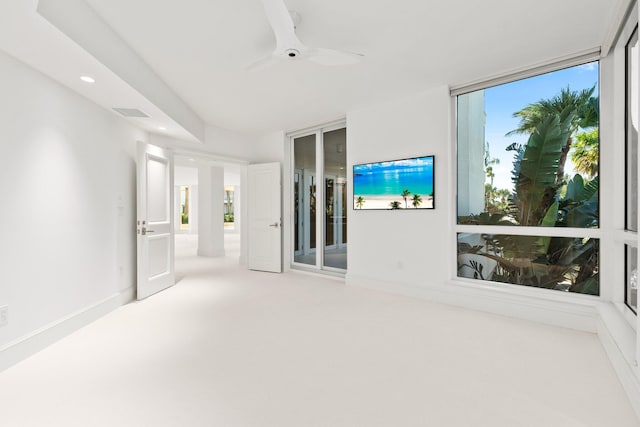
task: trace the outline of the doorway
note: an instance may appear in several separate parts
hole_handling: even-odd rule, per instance
[[[206,257],[229,256],[241,262],[242,248],[241,240],[242,228],[241,196],[242,192],[241,182],[244,165],[218,162],[205,157],[176,155],[174,171],[174,221],[176,257],[177,262],[183,259],[197,256]]]

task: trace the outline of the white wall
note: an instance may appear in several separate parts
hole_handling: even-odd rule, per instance
[[[435,210],[366,211],[351,209],[348,213],[348,263],[347,282],[382,281],[415,286],[428,286],[433,283],[443,284],[446,280],[450,258],[446,248],[452,234],[447,226],[450,222],[449,195],[453,190],[449,185],[449,168],[450,100],[448,87],[440,87],[432,91],[351,112],[347,116],[347,159],[349,176],[347,182],[353,182],[352,172],[354,164],[405,158],[423,155],[435,155]],[[352,188],[348,188],[348,200],[352,199]]]
[[[3,207],[0,211],[1,236],[0,241],[0,306],[9,305],[9,324],[0,328],[0,355],[14,342],[72,315],[110,299],[120,300],[119,292],[129,293],[135,281],[135,141],[146,139],[146,135],[117,117],[0,51],[0,151],[0,195]]]
[[[174,168],[174,184],[178,186],[189,186],[198,184],[198,170],[196,166],[193,167],[181,166],[176,165]]]

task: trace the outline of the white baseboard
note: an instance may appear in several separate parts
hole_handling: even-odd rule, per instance
[[[597,332],[597,301],[593,300],[580,303],[573,303],[561,301],[553,298],[539,298],[529,295],[518,295],[513,293],[489,290],[485,288],[458,285],[452,282],[444,285],[419,286],[394,282],[389,282],[347,274],[346,279],[347,285],[367,288],[395,294],[418,298],[438,303],[521,319],[593,333]]]
[[[27,358],[72,333],[100,318],[121,306],[133,300],[135,293],[135,288],[128,288],[103,300],[69,315],[64,318],[54,322],[12,342],[0,347],[0,372]]]
[[[131,287],[121,290],[119,294],[120,296],[120,305],[125,305],[136,300],[137,295],[135,286],[131,286]]]
[[[638,366],[636,360],[629,360],[629,348],[630,340],[624,338],[621,342],[615,339],[615,334],[612,333],[611,325],[605,320],[607,316],[603,316],[599,319],[598,326],[598,336],[617,375],[624,389],[637,416],[640,418],[640,382],[637,375]],[[636,340],[631,340],[634,344]]]

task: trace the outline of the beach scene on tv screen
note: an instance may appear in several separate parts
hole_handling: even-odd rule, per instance
[[[433,209],[433,170],[434,156],[429,156],[406,159],[354,165],[353,172],[354,209]]]

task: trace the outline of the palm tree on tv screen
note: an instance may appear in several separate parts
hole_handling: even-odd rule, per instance
[[[403,198],[405,203],[405,207],[408,208],[408,196],[411,194],[409,190],[408,189],[404,189],[401,194],[402,198]]]
[[[412,204],[414,208],[416,208],[422,203],[422,199],[420,195],[418,194],[413,194],[412,200]]]

